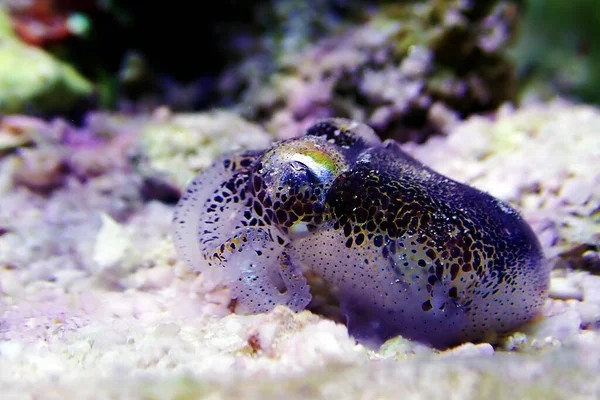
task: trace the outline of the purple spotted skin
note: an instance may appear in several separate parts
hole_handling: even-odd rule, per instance
[[[440,348],[481,340],[492,334],[507,332],[532,319],[540,310],[546,298],[549,284],[549,270],[538,241],[531,229],[514,209],[489,195],[440,175],[403,152],[395,141],[382,142],[367,125],[344,119],[324,119],[309,128],[304,136],[279,142],[262,152],[224,156],[199,174],[189,187],[177,206],[174,218],[175,241],[180,256],[191,266],[231,289],[235,312],[256,313],[269,311],[278,304],[285,304],[295,311],[304,310],[311,300],[310,288],[305,275],[320,276],[337,296],[350,333],[361,343],[374,348],[390,338],[399,335]]]

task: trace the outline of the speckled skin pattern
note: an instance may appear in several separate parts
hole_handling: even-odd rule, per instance
[[[269,311],[278,304],[285,304],[297,312],[306,308],[312,297],[305,272],[321,277],[337,295],[351,335],[366,346],[375,347],[398,334],[440,348],[483,339],[490,334],[512,330],[535,316],[544,303],[549,285],[549,270],[538,241],[527,223],[509,206],[485,193],[442,176],[404,153],[395,141],[382,142],[368,126],[344,119],[324,119],[311,126],[303,136],[279,142],[262,152],[224,156],[198,175],[180,201],[174,214],[175,240],[179,253],[186,263],[231,289],[234,310],[239,313],[256,313]]]

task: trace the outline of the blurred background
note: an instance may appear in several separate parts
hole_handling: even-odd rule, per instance
[[[145,113],[164,105],[173,111],[196,111],[219,107],[231,109],[283,137],[295,135],[313,118],[332,115],[363,120],[374,126],[384,136],[420,142],[433,134],[446,132],[452,121],[463,119],[473,113],[491,112],[505,102],[543,101],[557,96],[596,104],[600,99],[600,42],[600,3],[590,0],[513,0],[483,1],[453,0],[407,1],[284,0],[248,1],[221,0],[202,10],[195,1],[145,2],[126,0],[0,0],[0,114],[20,113],[45,118],[64,116],[76,123],[90,110],[112,110],[127,113]]]

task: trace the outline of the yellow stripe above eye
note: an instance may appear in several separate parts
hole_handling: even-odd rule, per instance
[[[319,151],[309,151],[311,150],[302,153],[311,158],[318,164],[322,166],[332,173],[335,173],[337,169],[337,166],[335,162],[331,157],[324,153]]]

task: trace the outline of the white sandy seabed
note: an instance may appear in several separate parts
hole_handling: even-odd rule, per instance
[[[487,191],[516,206],[535,229],[554,268],[551,294],[541,318],[496,344],[469,344],[441,353],[399,338],[386,343],[378,352],[370,351],[350,339],[344,326],[307,312],[295,314],[283,307],[264,315],[247,316],[227,315],[227,293],[190,274],[177,259],[169,236],[172,207],[156,202],[145,203],[125,221],[118,222],[99,211],[98,202],[80,200],[105,190],[106,182],[73,185],[48,197],[35,195],[0,178],[0,229],[0,399],[29,399],[138,398],[151,399],[234,398],[487,399],[497,398],[582,399],[600,398],[600,288],[598,248],[600,231],[600,112],[595,108],[557,102],[547,105],[528,106],[516,111],[506,107],[493,118],[475,117],[456,126],[448,137],[433,138],[425,144],[405,146],[410,153],[444,174]]]

